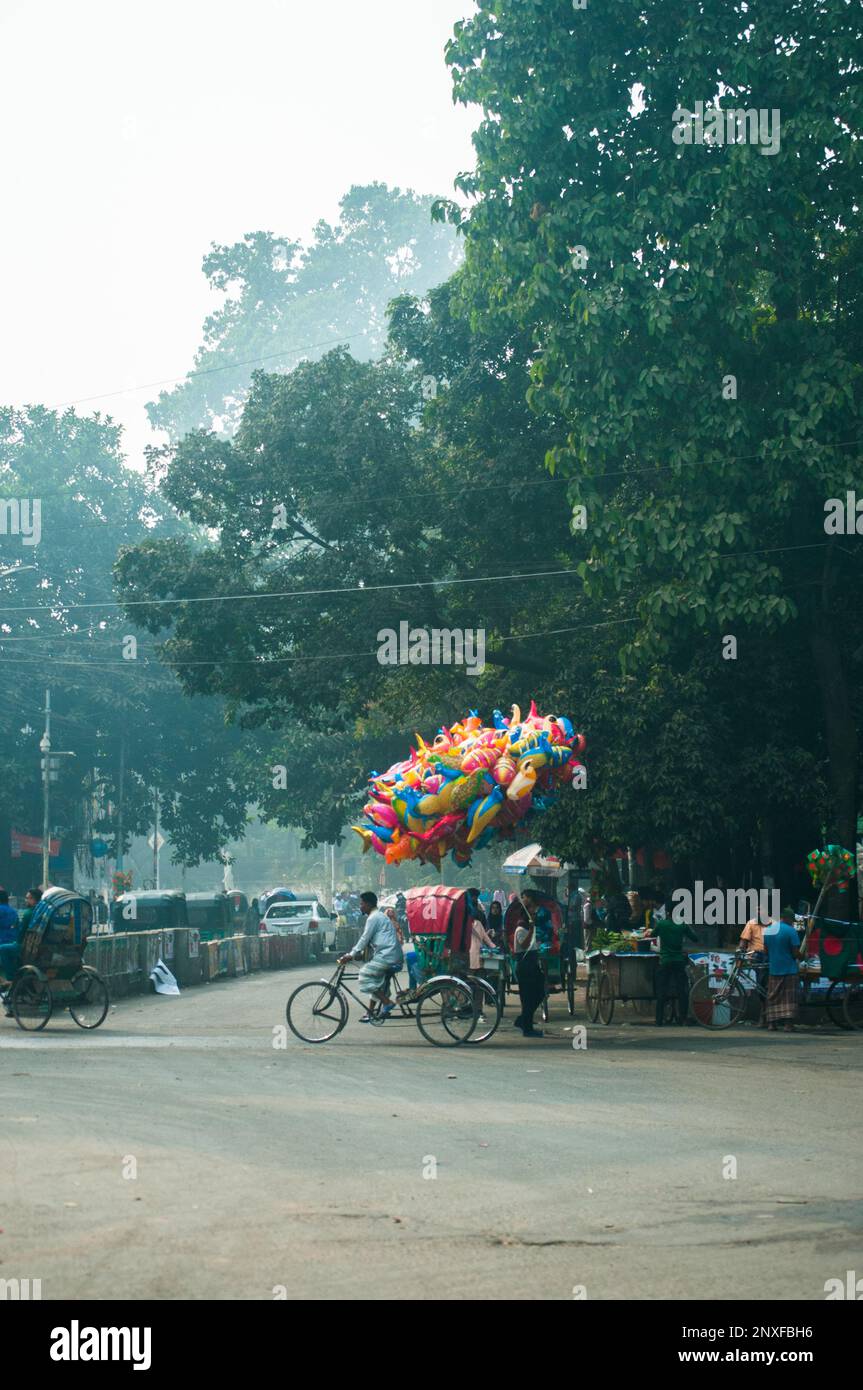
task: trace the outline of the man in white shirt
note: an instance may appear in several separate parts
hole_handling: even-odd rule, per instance
[[[360,898],[360,911],[367,919],[363,933],[352,950],[339,958],[339,964],[345,964],[359,957],[368,946],[373,950],[373,958],[361,966],[358,977],[360,989],[370,995],[367,1014],[359,1021],[370,1022],[375,1015],[375,1006],[380,1005],[380,1017],[387,1018],[394,1007],[389,997],[389,983],[392,973],[403,968],[404,962],[402,947],[393,921],[377,908],[377,896],[372,892],[364,892]]]

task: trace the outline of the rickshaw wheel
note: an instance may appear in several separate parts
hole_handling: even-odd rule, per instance
[[[9,1002],[18,1026],[24,1031],[40,1031],[46,1026],[53,1012],[53,999],[49,985],[32,967],[25,967],[13,983],[10,993]]]
[[[467,1040],[470,1044],[476,1044],[489,1040],[498,1028],[502,1015],[502,1009],[499,994],[488,981],[475,978],[472,984],[478,1009],[477,1024]],[[485,1021],[481,1021],[481,1015],[485,1016]]]
[[[827,993],[825,1004],[827,1014],[834,1026],[844,1029],[851,1027],[845,1016],[844,1003],[845,988],[841,981],[834,980]]]
[[[465,1043],[473,1034],[477,1021],[477,1007],[469,987],[460,981],[442,979],[437,982],[433,980],[423,991],[418,1003],[416,1013],[417,1027],[426,1041],[436,1046],[453,1046]]]
[[[571,1017],[575,1015],[575,1000],[576,974],[574,965],[571,965],[567,972],[566,988],[568,1007],[568,1012]]]
[[[610,1024],[614,1013],[614,997],[611,982],[607,974],[603,974],[599,982],[598,1001],[598,1012],[600,1021],[606,1025]]]
[[[541,1006],[541,1017],[543,1022],[546,1023],[549,1021],[549,1015],[548,994],[547,991],[543,998]]]
[[[74,998],[69,1001],[69,1011],[73,1019],[79,1027],[90,1030],[98,1027],[103,1023],[109,1008],[109,996],[107,987],[101,976],[90,967],[83,967],[81,971],[72,979],[72,987],[75,992]]]
[[[855,982],[847,985],[843,997],[843,1011],[847,1027],[855,1029],[863,1029],[863,985]]]
[[[591,971],[588,978],[586,996],[586,1006],[589,1021],[596,1023],[598,1018],[599,1008],[599,989],[600,977],[598,971]]]

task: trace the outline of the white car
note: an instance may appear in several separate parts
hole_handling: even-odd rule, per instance
[[[317,946],[312,953],[319,955],[324,951],[334,949],[336,940],[336,918],[314,897],[300,897],[291,902],[275,902],[268,907],[261,922],[261,931],[275,935],[288,935],[298,933],[318,934]]]

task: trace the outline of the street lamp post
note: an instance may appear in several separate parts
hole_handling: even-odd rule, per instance
[[[39,745],[42,756],[43,803],[42,866],[42,886],[46,889],[49,885],[50,833],[50,783],[58,778],[57,768],[59,757],[76,757],[74,752],[63,750],[51,751],[50,724],[51,709],[50,700],[50,689],[45,690],[45,730]]]

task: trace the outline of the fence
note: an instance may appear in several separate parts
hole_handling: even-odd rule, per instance
[[[198,985],[219,979],[243,976],[258,970],[285,969],[307,964],[311,959],[312,938],[308,934],[251,936],[239,935],[201,943],[199,932],[191,928],[178,928],[171,930],[156,930],[91,936],[86,944],[84,961],[103,976],[114,999],[151,990],[150,973],[160,957],[175,976],[181,988]],[[340,953],[351,948],[359,938],[359,930],[339,926],[336,938],[336,950]]]

